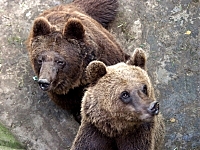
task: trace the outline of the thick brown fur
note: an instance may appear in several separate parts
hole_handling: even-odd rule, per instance
[[[74,0],[74,3],[81,9],[102,25],[105,27],[108,27],[108,24],[113,21],[115,17],[117,12],[118,4],[117,0],[92,0],[88,1],[84,0]],[[87,6],[90,5],[90,7]],[[99,3],[100,1],[100,5]]]
[[[115,17],[117,6],[117,0],[90,0],[86,1],[80,0],[76,0],[69,4],[55,7],[45,11],[35,19],[27,41],[27,45],[33,69],[38,77],[40,86],[45,91],[47,91],[51,99],[59,106],[70,111],[75,115],[80,112],[80,107],[81,99],[83,95],[84,89],[88,83],[85,78],[85,69],[89,62],[96,60],[102,61],[107,65],[112,65],[122,61],[125,61],[129,56],[124,53],[114,38],[105,28]]]
[[[104,149],[105,150],[109,149],[118,150],[160,150],[164,139],[165,129],[163,118],[161,114],[158,114],[159,106],[157,102],[155,101],[154,90],[152,86],[148,75],[146,71],[146,57],[145,52],[141,49],[136,49],[130,59],[125,63],[119,63],[115,65],[106,67],[105,63],[98,61],[94,61],[89,64],[87,68],[87,76],[93,83],[86,91],[83,98],[81,112],[82,118],[81,125],[71,148],[71,150],[85,149],[96,150]],[[99,77],[98,69],[102,73]]]

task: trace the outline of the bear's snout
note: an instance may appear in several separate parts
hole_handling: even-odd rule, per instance
[[[42,90],[45,91],[49,90],[50,84],[50,82],[46,79],[39,79],[38,82],[39,85]]]
[[[151,103],[148,109],[148,112],[152,115],[158,115],[159,111],[159,103],[156,101],[155,101]]]

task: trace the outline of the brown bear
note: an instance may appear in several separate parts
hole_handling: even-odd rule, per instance
[[[35,19],[27,41],[27,49],[28,49],[32,67],[38,77],[38,82],[40,87],[43,91],[47,91],[51,99],[58,105],[72,113],[78,121],[77,117],[80,112],[80,105],[84,90],[88,83],[85,77],[85,68],[91,61],[96,60],[102,61],[107,65],[112,65],[122,61],[125,61],[129,56],[123,52],[119,45],[114,38],[104,27],[107,27],[109,23],[113,20],[116,14],[117,4],[117,0],[76,0],[69,4],[58,6],[45,11]]]
[[[98,61],[94,61],[89,64],[86,70],[87,72],[87,76],[92,84],[87,89],[82,100],[81,113],[82,118],[80,127],[70,150],[86,149],[95,150],[161,150],[162,143],[164,139],[165,127],[162,115],[159,112],[159,103],[155,101],[154,90],[152,86],[148,75],[146,71],[146,57],[145,52],[141,49],[136,49],[130,59],[125,63],[122,62],[108,67],[102,62]]]

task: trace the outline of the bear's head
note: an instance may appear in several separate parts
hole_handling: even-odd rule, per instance
[[[43,17],[38,17],[34,22],[33,28],[29,37],[27,45],[31,59],[33,68],[38,77],[38,82],[41,89],[45,91],[52,91],[58,94],[64,94],[68,92],[68,90],[77,86],[78,86],[85,81],[81,81],[85,68],[90,61],[93,60],[93,56],[88,55],[97,46],[93,46],[93,49],[91,50],[90,46],[85,41],[85,29],[80,20],[75,18],[71,18],[67,19],[66,24],[63,26],[57,22],[56,26],[51,24],[47,19]],[[82,61],[87,60],[88,62]]]
[[[82,103],[82,109],[81,111],[83,120],[88,121],[93,124],[103,132],[109,136],[114,136],[123,132],[127,129],[131,129],[135,126],[145,122],[149,122],[153,121],[154,117],[159,113],[159,103],[155,101],[154,92],[153,88],[146,70],[146,56],[143,50],[138,48],[134,52],[131,58],[125,63],[119,63],[108,67],[102,62],[98,61],[94,61],[90,63],[86,69],[86,73],[89,81],[92,83],[85,93]]]

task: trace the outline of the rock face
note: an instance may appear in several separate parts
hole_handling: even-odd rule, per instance
[[[176,149],[186,150],[191,149],[200,149],[200,145],[199,141],[200,137],[200,120],[199,122],[200,106],[199,100],[200,94],[200,63],[199,59],[200,55],[199,46],[199,1],[195,0],[174,1],[161,1],[149,0],[145,1],[131,0],[119,0],[119,12],[115,21],[109,29],[115,36],[122,47],[130,53],[137,47],[142,47],[148,54],[148,72],[152,79],[154,88],[156,89],[155,94],[160,104],[161,111],[165,119],[166,129],[166,133],[163,150]],[[1,28],[0,37],[1,42],[0,53],[0,121],[7,125],[20,141],[26,145],[26,149],[56,149],[61,150],[70,148],[75,136],[79,125],[75,122],[72,116],[58,107],[49,99],[47,95],[38,88],[38,84],[32,80],[34,74],[31,68],[26,48],[24,42],[26,40],[34,19],[45,10],[54,6],[70,2],[69,0],[54,0],[18,1],[2,0],[0,3],[0,30]]]

